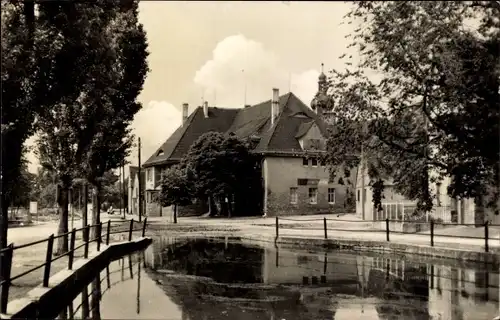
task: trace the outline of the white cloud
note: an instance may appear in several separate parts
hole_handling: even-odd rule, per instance
[[[245,85],[246,87],[246,104],[252,104],[272,98],[272,88],[279,88],[281,94],[291,90],[308,105],[317,91],[317,78],[320,71],[312,69],[290,74],[280,63],[280,59],[272,50],[265,48],[263,44],[239,34],[227,37],[218,43],[213,51],[213,56],[195,73],[194,82],[204,88],[206,92],[212,93],[216,92],[217,104],[222,107],[241,107],[245,100]]]
[[[136,136],[141,138],[141,162],[144,163],[169,136],[181,125],[182,119],[181,111],[176,108],[173,104],[165,101],[151,101],[137,113],[132,124],[133,132]],[[138,160],[137,155],[137,147],[134,147],[128,160],[132,163],[136,165]]]

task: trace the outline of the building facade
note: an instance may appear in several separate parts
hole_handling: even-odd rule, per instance
[[[212,131],[235,135],[241,138],[249,138],[258,142],[253,152],[261,157],[262,191],[263,210],[255,215],[273,215],[345,212],[349,210],[345,196],[354,192],[354,187],[340,184],[330,180],[330,173],[328,168],[320,163],[325,151],[328,121],[324,120],[330,106],[326,97],[326,76],[322,72],[318,83],[319,90],[310,108],[291,92],[280,96],[278,89],[272,89],[272,99],[255,105],[228,109],[208,106],[207,102],[189,114],[187,104],[183,104],[182,117],[182,124],[144,164],[146,175],[146,213],[157,214],[167,208],[161,208],[155,199],[160,189],[160,182],[165,169],[179,162],[189,149],[192,143],[204,133]],[[197,210],[206,210],[207,206],[198,205]]]
[[[474,224],[477,226],[481,226],[487,221],[494,224],[500,224],[500,217],[497,211],[487,206],[485,200],[474,199],[470,198],[456,199],[447,194],[447,189],[451,182],[451,177],[446,177],[437,183],[430,183],[430,191],[434,199],[433,208],[428,216],[446,223],[469,224]],[[416,201],[409,200],[402,195],[396,192],[393,182],[389,179],[384,180],[384,189],[382,203],[382,211],[378,212],[375,209],[373,203],[373,193],[366,167],[360,165],[357,171],[356,180],[356,215],[365,220],[373,221],[378,220],[383,220],[387,218],[391,220],[406,220],[408,216],[412,214],[416,207]]]

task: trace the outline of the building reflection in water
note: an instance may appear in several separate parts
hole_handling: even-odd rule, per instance
[[[481,265],[474,269],[466,269],[393,258],[382,256],[365,256],[346,252],[314,253],[274,247],[264,248],[218,239],[200,239],[193,241],[162,238],[146,250],[146,264],[152,271],[147,272],[160,284],[163,290],[184,312],[183,319],[219,319],[221,312],[234,319],[343,319],[344,314],[350,319],[358,318],[381,319],[391,318],[412,319],[449,319],[456,320],[493,318],[499,312],[499,272],[487,271]]]

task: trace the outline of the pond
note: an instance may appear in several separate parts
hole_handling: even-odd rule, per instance
[[[314,252],[292,247],[261,246],[232,239],[178,239],[162,238],[156,240],[146,251],[112,262],[88,288],[83,294],[90,296],[89,311],[81,309],[82,296],[76,298],[72,307],[75,318],[81,318],[83,312],[95,319],[179,319],[186,320],[241,319],[297,320],[302,319],[448,319],[452,320],[477,319],[492,319],[499,314],[499,270],[491,270],[485,265],[458,266],[457,261],[439,260],[429,261],[422,257],[405,258],[375,254],[340,251],[326,251],[320,248]]]

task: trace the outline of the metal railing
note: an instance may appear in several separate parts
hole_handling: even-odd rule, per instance
[[[329,233],[336,231],[347,232],[357,232],[378,233],[385,232],[385,241],[390,242],[390,234],[410,234],[428,238],[431,246],[435,246],[435,233],[436,225],[443,226],[471,226],[478,227],[478,224],[466,224],[437,222],[433,218],[428,221],[396,220],[391,220],[387,218],[383,220],[355,220],[329,219],[325,217],[322,219],[294,219],[290,218],[276,217],[275,219],[276,237],[276,241],[279,237],[280,229],[311,230],[324,230],[324,239],[329,239]],[[444,234],[436,235],[443,238],[472,239],[477,239],[484,240],[484,251],[489,253],[490,227],[500,227],[498,224],[492,224],[487,221],[479,227],[483,228],[483,236],[479,236]],[[328,226],[328,221],[337,222],[362,223],[366,224],[373,223],[379,223],[384,224],[383,229],[349,229],[333,228]],[[280,225],[280,220],[285,221],[302,222],[306,223],[323,221],[323,228],[318,228],[306,227],[302,228],[296,224],[290,224],[293,228],[287,228],[286,224]],[[406,224],[415,226],[416,231],[406,231],[402,228],[397,228],[401,230],[394,230],[396,226],[391,227],[391,223],[395,223]],[[429,231],[429,234],[421,233],[423,231]]]
[[[0,250],[0,284],[1,288],[0,295],[0,313],[6,313],[9,293],[9,289],[13,281],[18,279],[44,267],[43,276],[43,287],[48,287],[52,263],[68,255],[68,270],[73,270],[75,251],[84,247],[83,259],[88,259],[89,249],[89,244],[96,242],[98,252],[100,251],[103,240],[103,222],[93,225],[88,225],[78,229],[75,228],[68,232],[63,234],[57,235],[52,234],[47,238],[16,246],[13,242],[6,248]],[[13,253],[17,250],[44,243],[47,243],[45,262],[14,276],[11,276]],[[126,226],[126,221],[121,220],[113,221],[121,224],[118,226],[112,226],[112,221],[108,220],[105,233],[105,244],[109,245],[111,235],[128,232],[128,241],[132,240],[133,231],[142,231],[142,237],[146,236],[145,235],[147,223],[147,217],[143,222],[141,228],[134,229],[134,219],[131,219],[128,228],[124,229],[119,227]],[[54,240],[64,237],[69,237],[69,247],[68,251],[53,257],[53,250]],[[77,246],[75,245],[76,239],[76,233],[82,231],[83,243]],[[96,238],[89,239],[91,227],[95,230]]]
[[[382,220],[389,219],[400,220],[404,221],[409,219],[409,217],[413,216],[417,208],[415,203],[411,202],[401,202],[382,202],[381,204],[382,210],[379,211],[375,209],[373,210],[376,220]],[[453,223],[453,216],[452,211],[450,206],[434,206],[431,211],[427,212],[424,217],[427,222],[433,219],[436,220],[438,219],[446,223]]]

